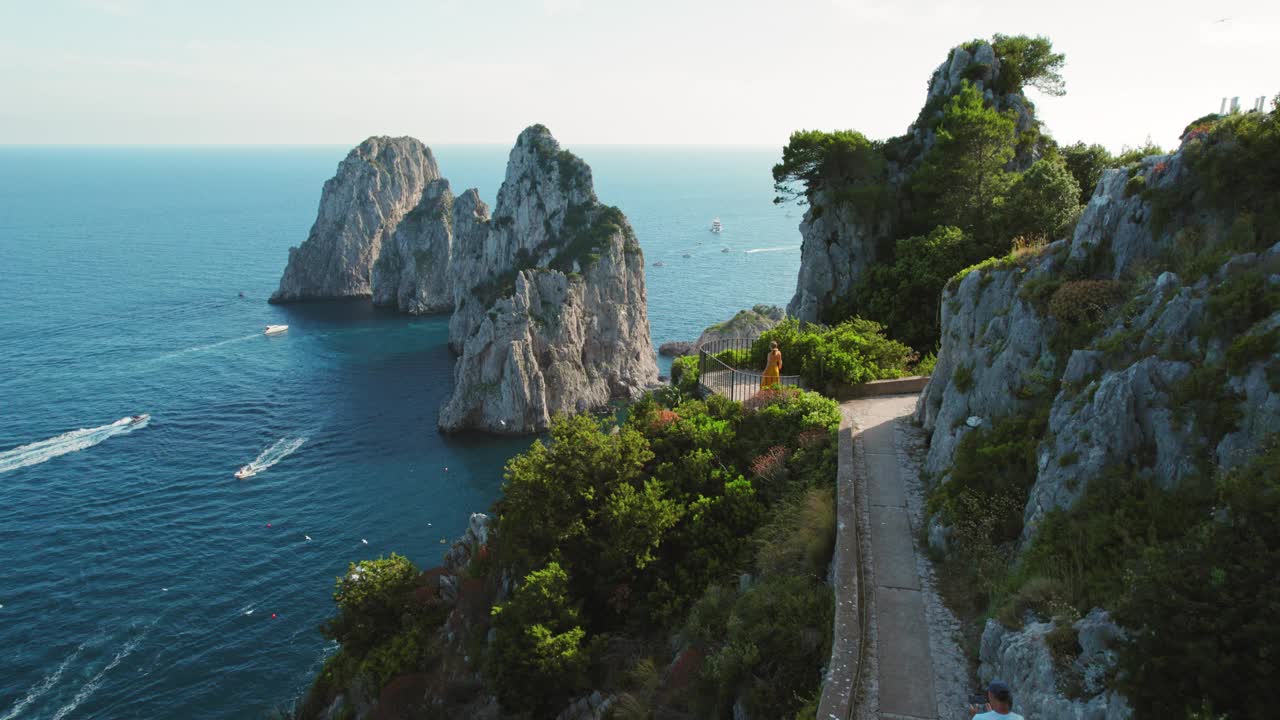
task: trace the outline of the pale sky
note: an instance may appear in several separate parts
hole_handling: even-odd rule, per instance
[[[0,144],[354,144],[372,134],[410,134],[430,143],[509,143],[528,123],[546,123],[564,144],[783,144],[795,128],[856,129],[879,139],[903,133],[923,103],[928,76],[955,44],[1000,32],[1047,35],[1067,57],[1065,98],[1034,97],[1051,134],[1064,144],[1081,139],[1117,148],[1150,139],[1170,147],[1187,121],[1218,109],[1221,96],[1240,96],[1242,107],[1280,90],[1280,2],[1234,0],[1137,3],[1121,0],[991,1],[965,4],[920,0],[704,0],[620,2],[581,0],[395,0],[362,2],[318,0],[0,0]]]

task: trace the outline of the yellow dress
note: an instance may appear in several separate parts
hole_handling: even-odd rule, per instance
[[[766,368],[764,372],[760,386],[762,390],[772,387],[779,384],[780,374],[782,366],[782,356],[780,350],[773,350],[769,356]]]

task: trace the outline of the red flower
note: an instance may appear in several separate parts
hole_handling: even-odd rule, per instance
[[[771,479],[782,470],[789,453],[785,446],[773,446],[766,453],[754,459],[751,464],[751,469],[754,474],[762,478]]]

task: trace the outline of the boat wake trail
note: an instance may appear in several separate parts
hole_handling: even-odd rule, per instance
[[[24,697],[5,714],[0,716],[0,720],[13,720],[22,716],[24,710],[54,687],[61,678],[68,666],[78,658],[88,643],[86,642],[77,647],[53,672],[30,689]]]
[[[266,470],[275,465],[296,451],[307,441],[306,437],[286,437],[280,439],[264,450],[251,462],[242,469],[243,475],[239,475],[242,479],[255,475]]]
[[[141,420],[135,421],[131,418],[123,418],[113,423],[98,427],[74,430],[45,440],[17,447],[0,453],[0,473],[42,463],[59,456],[92,447],[112,437],[123,435],[147,426],[150,418],[145,416]]]
[[[801,246],[780,246],[782,247],[759,248],[746,250],[744,254],[751,254],[767,252],[773,252],[793,250],[799,249]]]
[[[194,346],[164,354],[154,359],[158,362],[171,359],[216,348],[227,345],[246,341],[259,337],[263,334],[259,332],[240,337],[233,338],[206,344]]]
[[[107,665],[97,672],[75,695],[68,703],[64,705],[52,716],[52,720],[61,720],[76,709],[100,687],[106,674],[117,666],[132,653],[146,636],[150,628],[148,628],[132,639],[126,642]]]

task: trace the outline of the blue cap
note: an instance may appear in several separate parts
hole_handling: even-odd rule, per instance
[[[1012,696],[1010,688],[1008,684],[1002,680],[996,679],[990,682],[988,686],[988,691],[994,698],[1003,702],[1011,702]]]

